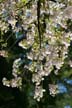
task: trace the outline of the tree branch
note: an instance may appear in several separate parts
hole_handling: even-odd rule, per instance
[[[41,47],[41,36],[40,23],[40,12],[41,4],[41,0],[38,0],[37,3],[37,15],[38,27],[38,31],[40,43],[40,49]]]

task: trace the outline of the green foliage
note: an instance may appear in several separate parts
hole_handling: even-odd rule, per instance
[[[27,0],[20,0],[26,4],[27,2]]]

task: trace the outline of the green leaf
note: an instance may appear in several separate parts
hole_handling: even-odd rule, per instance
[[[28,0],[22,0],[22,3],[23,1],[26,5],[27,1]]]

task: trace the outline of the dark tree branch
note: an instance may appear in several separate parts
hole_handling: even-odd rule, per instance
[[[38,0],[37,5],[37,15],[38,27],[38,31],[40,43],[40,49],[41,47],[41,36],[40,23],[40,12],[41,4],[41,0]]]

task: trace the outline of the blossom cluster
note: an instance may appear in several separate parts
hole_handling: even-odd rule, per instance
[[[22,85],[22,79],[20,75],[20,71],[19,67],[23,64],[23,61],[19,58],[17,59],[13,62],[13,68],[12,66],[13,70],[12,68],[12,74],[14,78],[10,79],[12,80],[6,80],[8,79],[4,77],[2,81],[3,83],[3,85],[10,87],[10,86],[13,87],[19,87],[19,89]]]
[[[32,82],[35,83],[35,91],[34,98],[38,100],[36,101],[40,101],[40,97],[41,99],[43,96],[43,92],[45,92],[45,89],[43,89],[42,83],[44,79],[44,76],[49,76],[53,69],[56,76],[63,65],[67,56],[68,56],[68,47],[70,46],[70,42],[72,39],[72,34],[70,30],[69,29],[66,33],[67,27],[67,20],[72,18],[72,12],[71,14],[72,6],[70,6],[71,2],[72,1],[68,1],[68,5],[66,8],[66,4],[63,2],[64,3],[59,2],[53,3],[55,2],[49,1],[41,2],[40,13],[40,17],[39,21],[40,25],[40,34],[37,32],[39,32],[37,26],[38,26],[37,6],[37,2],[39,1],[33,0],[30,6],[25,5],[24,3],[17,0],[17,2],[11,0],[11,2],[8,1],[7,3],[5,2],[1,4],[1,6],[0,13],[2,17],[0,18],[2,19],[0,23],[2,23],[0,27],[1,31],[7,31],[7,30],[9,23],[12,27],[13,32],[15,32],[17,37],[18,35],[21,36],[21,34],[19,35],[20,32],[24,34],[26,32],[21,32],[22,29],[27,31],[26,38],[26,39],[21,41],[18,45],[22,47],[24,50],[30,48],[31,46],[31,50],[25,54],[27,54],[27,59],[31,59],[29,60],[33,61],[29,64],[24,66],[27,67],[32,73]],[[13,68],[12,72],[15,78],[15,84],[14,84],[12,79],[11,81],[12,87],[19,86],[19,84],[17,85],[18,80],[22,79],[20,78],[22,77],[18,77],[18,70],[19,66],[23,63],[23,60],[19,59],[16,59],[13,64]],[[49,85],[50,94],[54,96],[57,93],[55,92],[57,87],[56,85]],[[38,34],[41,35],[41,49],[40,46],[40,40]],[[6,80],[4,77],[3,81],[10,85]],[[54,70],[54,68],[55,66],[56,70]],[[2,8],[7,7],[4,9]],[[5,83],[4,84],[5,86]]]

